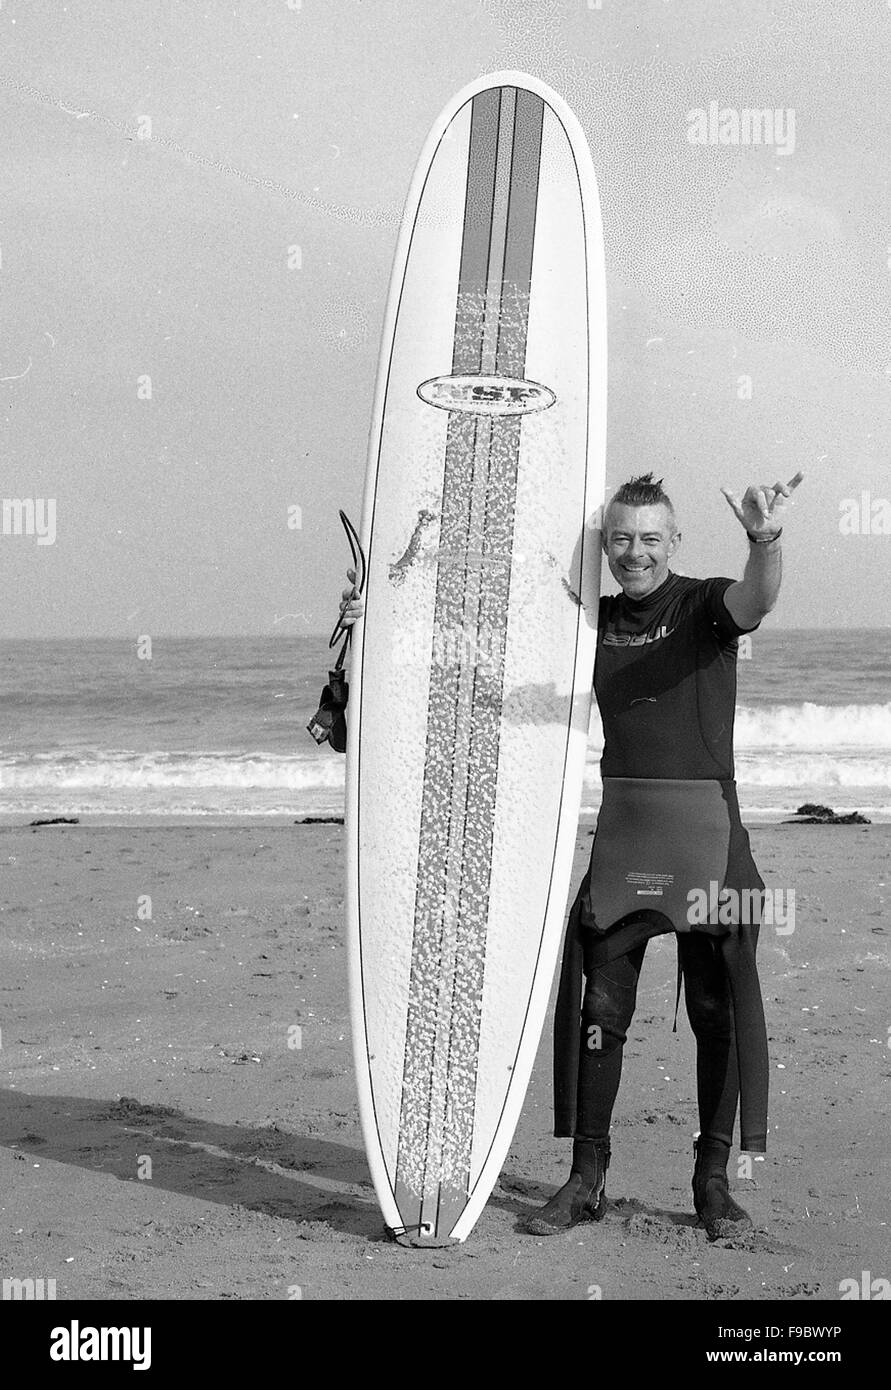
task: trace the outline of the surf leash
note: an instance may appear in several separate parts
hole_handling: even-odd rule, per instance
[[[308,731],[319,745],[327,741],[335,751],[346,752],[346,723],[344,713],[348,701],[349,687],[343,669],[343,663],[352,637],[352,624],[344,624],[342,608],[329,640],[329,649],[335,648],[342,635],[344,639],[333,669],[329,669],[328,683],[323,689],[318,710],[307,726]],[[366,560],[357,531],[343,510],[339,508],[339,516],[348,540],[356,576],[355,588],[361,596],[366,576]]]

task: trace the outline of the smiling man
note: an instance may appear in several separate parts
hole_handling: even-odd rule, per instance
[[[610,1123],[647,940],[673,930],[678,940],[678,999],[683,978],[687,1011],[696,1040],[700,1135],[694,1146],[693,1199],[710,1239],[731,1235],[752,1222],[729,1193],[726,1169],[740,1103],[742,1149],[761,1153],[766,1147],[768,1063],[765,1023],[755,959],[763,884],[739,816],[734,775],[733,744],[738,636],[755,629],[777,601],[781,578],[780,536],[786,503],[802,478],[747,490],[742,500],[721,489],[748,537],[749,555],[742,580],[684,578],[668,568],[682,540],[671,502],[651,473],[624,483],[605,508],[602,545],[621,595],[601,598],[594,686],[603,724],[603,798],[589,866],[569,917],[555,1024],[555,1134],[574,1138],[570,1180],[527,1223],[532,1234],[552,1235],[603,1215],[606,1171],[610,1160]],[[702,921],[689,905],[714,886],[734,891]],[[739,907],[756,902],[752,922]]]

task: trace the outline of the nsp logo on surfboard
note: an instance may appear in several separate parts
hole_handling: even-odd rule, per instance
[[[417,394],[426,403],[441,409],[480,414],[505,415],[520,415],[548,409],[556,400],[555,393],[542,384],[522,379],[486,374],[456,374],[434,377],[417,386]]]

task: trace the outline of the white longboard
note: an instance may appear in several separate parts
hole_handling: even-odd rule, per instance
[[[364,616],[354,630],[347,718],[347,893],[352,1027],[362,1126],[375,1188],[387,1225],[402,1244],[442,1245],[466,1239],[492,1190],[513,1135],[541,1033],[564,922],[582,785],[595,651],[600,559],[596,512],[603,500],[606,409],[606,307],[601,224],[596,183],[584,132],[563,101],[542,82],[519,73],[501,71],[465,87],[438,118],[417,163],[399,235],[384,328],[372,425],[361,534],[368,562]]]

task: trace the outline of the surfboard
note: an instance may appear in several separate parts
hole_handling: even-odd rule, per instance
[[[500,71],[464,87],[437,118],[418,160],[397,239],[373,409],[361,531],[367,562],[364,614],[353,630],[346,772],[347,904],[352,1033],[362,1132],[385,1225],[403,1245],[446,1245],[466,1239],[492,1191],[514,1133],[541,1034],[563,927],[582,787],[596,641],[606,414],[606,300],[598,190],[584,132],[560,96],[530,75]]]

